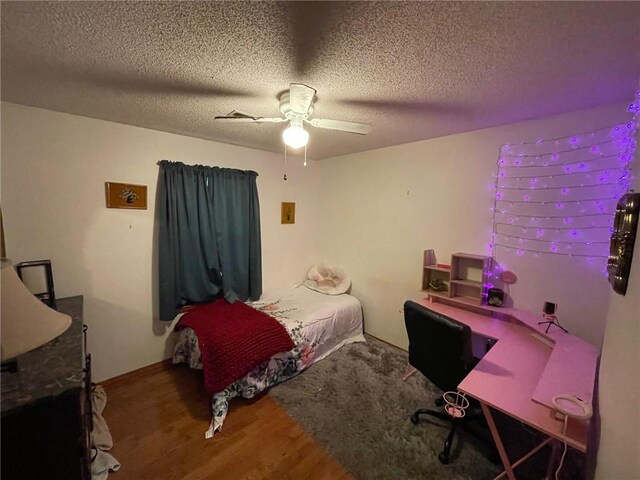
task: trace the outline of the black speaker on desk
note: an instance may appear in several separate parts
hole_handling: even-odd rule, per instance
[[[501,307],[504,303],[504,298],[505,294],[501,289],[495,288],[489,288],[487,295],[487,302],[490,306]]]

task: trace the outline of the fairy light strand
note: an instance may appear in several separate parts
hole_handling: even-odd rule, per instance
[[[550,231],[561,230],[577,230],[600,229],[607,229],[611,234],[611,229],[612,227],[608,225],[604,226],[583,226],[579,227],[571,226],[573,227],[556,226],[552,226],[543,228],[536,226],[526,226],[517,224],[498,222],[496,222],[496,225],[500,225],[508,227],[515,227],[522,228],[525,233],[528,229],[534,230],[543,229],[544,231],[545,228]]]
[[[606,168],[598,169],[582,170],[574,172],[558,172],[553,174],[545,175],[525,175],[511,176],[498,174],[498,179],[520,179],[543,178],[553,178],[557,176],[583,175],[598,172],[608,171],[612,169],[608,167]],[[574,162],[574,164],[580,165],[587,162],[587,159],[579,162]],[[610,155],[612,156],[602,157],[598,158],[598,160],[611,157],[617,157],[620,155]],[[538,168],[543,168],[560,167],[555,165],[554,166],[542,167],[535,167]],[[564,166],[566,169],[568,164],[564,164]]]
[[[496,235],[508,238],[513,238],[524,241],[543,242],[551,244],[566,244],[579,246],[583,245],[587,246],[603,244],[609,244],[609,241],[590,241],[586,242],[572,241],[552,240],[546,239],[542,239],[512,235],[505,234],[500,232],[496,232]]]
[[[506,245],[498,243],[495,243],[495,246],[498,246],[509,249],[519,250],[533,253],[537,255],[558,255],[576,257],[583,257],[592,259],[597,258],[601,258],[603,259],[608,258],[608,255],[594,254],[580,254],[576,253],[570,254],[562,252],[545,251],[541,251],[537,250],[518,247],[514,247],[510,245]]]
[[[551,219],[566,218],[569,216],[565,214],[566,215],[522,215],[528,218],[539,219]],[[589,217],[596,216],[600,217],[604,214],[605,215],[613,215],[615,212],[599,212],[601,213],[583,214],[579,214],[571,215],[571,218]],[[496,214],[513,216],[517,217],[518,216],[510,212],[495,210]]]
[[[563,204],[579,204],[589,202],[599,202],[610,200],[610,198],[606,197],[594,197],[596,198],[591,198],[576,200],[554,200],[552,199],[543,201],[521,200],[515,200],[499,198],[496,201],[513,204],[517,203],[532,204],[540,204],[544,206],[550,205]],[[561,207],[556,207],[557,208],[563,208]]]
[[[595,130],[588,131],[570,135],[554,138],[544,140],[540,139],[533,141],[505,144],[505,146],[526,145],[538,144],[538,145],[550,142],[554,142],[562,140],[569,139],[576,136],[580,137],[588,135],[592,136],[599,132],[607,130],[611,130],[611,125],[606,127],[602,127]]]
[[[541,158],[545,156],[560,155],[564,153],[570,153],[580,151],[586,149],[590,149],[594,147],[600,147],[607,144],[615,142],[620,140],[618,138],[614,138],[604,142],[577,147],[573,147],[565,150],[558,150],[553,152],[549,152],[533,154],[523,154],[503,153],[501,156],[504,158]]]
[[[550,187],[547,186],[543,187],[514,187],[498,186],[499,189],[504,190],[516,190],[532,192],[536,191],[553,190],[573,189],[580,188],[589,188],[610,186],[619,184],[619,182],[599,182],[601,183],[593,184],[567,185]]]

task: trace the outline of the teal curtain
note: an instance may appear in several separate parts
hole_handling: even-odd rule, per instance
[[[191,165],[163,160],[159,164],[158,200],[159,244],[159,320],[171,321],[182,306],[195,303],[210,302],[222,293],[225,299],[231,303],[238,299],[243,301],[259,299],[262,290],[260,219],[256,172],[198,165]]]

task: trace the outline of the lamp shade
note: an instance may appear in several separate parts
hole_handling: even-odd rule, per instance
[[[71,318],[48,307],[32,294],[21,281],[9,260],[2,259],[1,278],[0,334],[1,352],[1,361],[5,361],[44,345],[64,333],[71,324]]]

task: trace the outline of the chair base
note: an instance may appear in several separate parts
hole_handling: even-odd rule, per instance
[[[450,426],[448,434],[443,446],[443,450],[438,454],[438,458],[441,463],[445,465],[449,464],[450,460],[450,452],[455,433],[459,425],[464,424],[470,421],[481,420],[484,418],[482,413],[473,413],[460,418],[455,418],[443,412],[427,409],[418,409],[411,415],[410,420],[414,425],[419,424],[419,415],[428,415],[450,422]],[[495,459],[499,459],[495,446],[491,444],[491,452],[486,456],[493,464]],[[469,430],[473,435],[486,442],[487,440],[477,435],[471,430]]]

